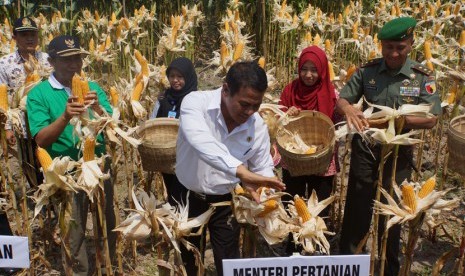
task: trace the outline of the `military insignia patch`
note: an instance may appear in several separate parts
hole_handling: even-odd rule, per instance
[[[426,91],[430,94],[434,94],[436,91],[436,84],[434,80],[427,80],[426,84],[425,82],[425,87]]]
[[[410,80],[408,79],[406,79],[402,81],[402,83],[404,86],[408,86],[410,84]]]
[[[373,79],[372,78],[369,82],[370,85],[372,85],[376,84],[375,80]]]

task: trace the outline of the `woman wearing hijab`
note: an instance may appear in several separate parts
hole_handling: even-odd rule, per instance
[[[316,46],[311,46],[304,49],[299,57],[298,66],[298,78],[294,80],[285,87],[281,95],[279,104],[287,107],[289,116],[295,116],[299,114],[300,110],[315,110],[321,112],[334,120],[333,115],[337,98],[335,89],[330,80],[328,65],[328,61],[325,52]],[[336,173],[336,164],[334,156],[325,175],[311,175],[292,177],[283,163],[283,181],[286,185],[286,191],[293,196],[297,194],[303,197],[309,197],[314,189],[317,194],[319,201],[327,198],[331,195],[333,179]],[[329,211],[327,207],[321,214],[321,216],[327,216]]]
[[[173,60],[166,70],[166,74],[170,83],[170,87],[159,97],[151,116],[151,118],[167,117],[170,118],[179,118],[181,104],[184,97],[191,92],[197,90],[197,76],[192,63],[188,58],[182,57]],[[176,204],[176,202],[185,202],[187,193],[187,189],[178,181],[176,175],[163,173],[163,177],[168,196],[168,202],[172,205]]]

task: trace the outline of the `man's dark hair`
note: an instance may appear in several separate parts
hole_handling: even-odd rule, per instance
[[[267,81],[267,77],[265,71],[254,61],[246,61],[244,62],[238,62],[232,65],[228,71],[226,77],[226,82],[228,86],[230,91],[230,95],[233,96],[242,88],[248,87],[261,92],[265,92],[268,86]]]

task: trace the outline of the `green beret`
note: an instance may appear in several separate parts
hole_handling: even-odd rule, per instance
[[[378,33],[378,39],[383,40],[388,40],[401,41],[407,39],[413,35],[413,31],[417,23],[415,19],[411,17],[399,17],[388,22],[384,25]]]

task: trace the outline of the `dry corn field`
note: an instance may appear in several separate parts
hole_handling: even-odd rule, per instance
[[[85,191],[92,203],[87,229],[93,262],[105,268],[109,275],[184,275],[178,246],[187,243],[186,237],[193,234],[193,228],[205,224],[215,207],[191,221],[186,217],[185,206],[170,206],[166,204],[161,174],[143,171],[137,147],[141,142],[134,133],[138,126],[148,119],[158,95],[170,86],[164,70],[175,57],[185,56],[192,60],[196,68],[201,89],[219,87],[230,65],[243,60],[256,60],[267,73],[269,87],[262,110],[272,115],[265,119],[273,137],[279,123],[287,121],[285,113],[275,106],[280,93],[287,83],[296,77],[296,60],[301,50],[310,45],[316,45],[324,49],[328,57],[331,79],[339,91],[361,63],[381,56],[381,45],[377,37],[378,29],[390,19],[401,16],[416,17],[415,41],[411,57],[435,71],[443,111],[436,128],[397,136],[383,129],[369,135],[395,155],[398,144],[416,144],[414,182],[395,183],[392,192],[379,190],[386,202],[375,201],[376,216],[389,216],[387,227],[402,223],[401,266],[413,275],[463,275],[465,270],[464,177],[448,167],[447,134],[450,120],[465,113],[465,1],[383,0],[367,2],[350,1],[336,10],[324,12],[315,1],[298,1],[298,6],[284,0],[256,1],[229,0],[224,6],[207,6],[212,1],[193,1],[201,4],[168,4],[164,10],[162,1],[146,1],[152,6],[140,6],[130,12],[125,6],[114,10],[34,10],[32,16],[39,28],[39,46],[44,52],[51,39],[60,34],[73,34],[80,38],[82,48],[87,52],[82,75],[73,77],[72,92],[81,100],[89,90],[88,80],[96,81],[107,93],[114,111],[112,115],[76,118],[80,127],[76,132],[82,142],[83,159],[76,161],[63,157],[52,160],[44,149],[39,148],[37,152],[46,180],[40,187],[29,188],[24,174],[18,171],[15,158],[7,154],[5,134],[2,126],[1,208],[6,210],[15,235],[29,236],[31,267],[17,275],[59,275],[65,273],[61,263],[60,245],[66,243],[66,222],[69,217],[69,198],[75,191]],[[336,254],[347,185],[347,173],[350,166],[347,129],[341,127],[336,133],[341,167],[332,197],[319,202],[315,194],[295,198],[288,206],[281,201],[283,194],[265,188],[259,191],[262,202],[258,204],[239,187],[233,191],[234,214],[243,227],[241,247],[243,257],[262,257],[273,256],[274,245],[284,241],[291,234],[307,255]],[[50,72],[32,60],[27,62],[24,85],[9,99],[6,86],[0,83],[0,112],[3,118],[10,118],[17,136],[24,135],[21,117],[28,89],[49,76]],[[110,178],[115,186],[115,208],[118,236],[115,262],[111,264],[107,245],[95,252],[93,240],[96,236],[97,213],[101,215],[104,202],[102,182]],[[415,114],[429,117],[429,110],[415,107],[394,109],[374,106],[380,113],[367,113],[368,118],[392,120],[402,115]],[[104,133],[111,162],[111,175],[101,172],[106,158],[96,158],[94,151],[96,139],[87,129],[96,129]],[[0,54],[5,55],[15,51],[11,22],[4,12],[0,32]],[[373,237],[369,237],[367,247],[373,262],[371,271],[378,274],[380,260],[370,246]],[[203,268],[207,275],[214,275],[211,251],[207,251]],[[331,207],[330,217],[323,219],[318,214],[327,206]],[[200,251],[195,247],[190,250],[200,260]],[[300,146],[301,152],[310,152],[308,145]]]

